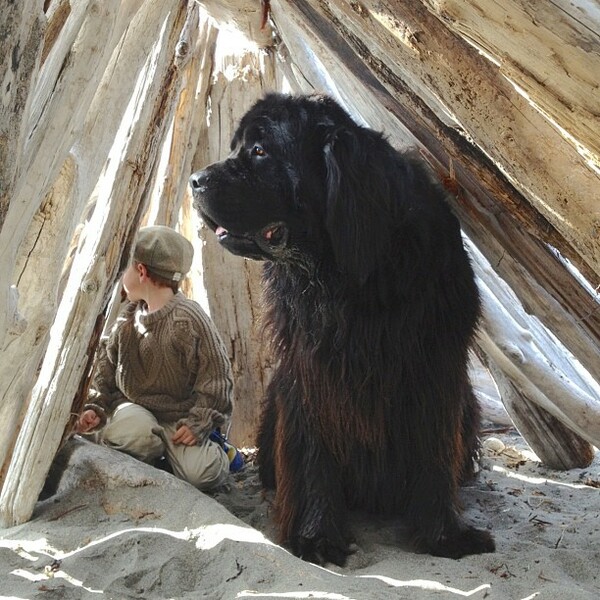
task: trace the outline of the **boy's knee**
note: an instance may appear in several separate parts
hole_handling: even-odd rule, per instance
[[[215,488],[223,484],[227,480],[229,473],[229,459],[223,450],[216,444],[209,442],[202,460],[186,461],[181,465],[182,471],[180,476],[192,485],[200,490],[205,491]]]
[[[118,435],[104,435],[101,442],[105,445],[130,455],[144,462],[151,463],[162,456],[165,450],[165,446],[161,439],[150,431],[144,434],[128,435],[122,432]]]
[[[111,419],[102,432],[101,442],[113,448],[131,455],[145,462],[151,462],[163,455],[165,448],[163,440],[154,432],[159,425],[153,415],[145,409],[133,404],[128,404],[117,409]]]

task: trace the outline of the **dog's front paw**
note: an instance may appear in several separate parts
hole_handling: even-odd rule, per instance
[[[295,555],[309,562],[323,566],[327,563],[332,563],[341,567],[345,566],[348,556],[355,551],[348,542],[340,539],[334,540],[329,539],[325,536],[310,538],[302,536],[297,536],[290,540],[292,549]]]
[[[308,505],[309,509],[304,512],[303,519],[299,522],[299,526],[289,539],[292,552],[306,561],[321,565],[328,563],[333,563],[339,566],[345,566],[348,555],[355,551],[351,549],[352,538],[346,528],[345,522],[340,513],[335,511],[329,507],[323,506],[322,502],[316,501]]]

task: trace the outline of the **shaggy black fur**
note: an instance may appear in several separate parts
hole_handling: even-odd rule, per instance
[[[257,102],[242,119],[231,145],[232,156],[190,177],[197,210],[227,250],[247,257],[266,260],[264,271],[268,324],[278,365],[265,399],[258,438],[260,473],[264,486],[276,489],[277,519],[282,539],[288,541],[295,553],[311,561],[343,564],[350,547],[345,512],[351,508],[405,515],[416,549],[451,558],[495,550],[492,535],[467,525],[459,515],[458,485],[472,475],[473,458],[476,452],[479,411],[467,374],[467,355],[480,311],[479,296],[458,223],[445,201],[445,193],[418,159],[399,153],[377,132],[357,125],[337,103],[324,96],[288,96],[272,94]]]

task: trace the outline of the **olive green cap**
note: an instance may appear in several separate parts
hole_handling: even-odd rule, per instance
[[[145,265],[151,272],[159,276],[172,281],[180,281],[191,268],[194,251],[192,244],[183,236],[170,227],[162,226],[149,226],[140,229],[134,252],[134,260]]]

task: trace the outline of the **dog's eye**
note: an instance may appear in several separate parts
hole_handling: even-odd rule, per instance
[[[251,153],[253,156],[257,156],[262,157],[266,156],[266,152],[263,148],[263,147],[258,144],[255,144],[252,148]]]

